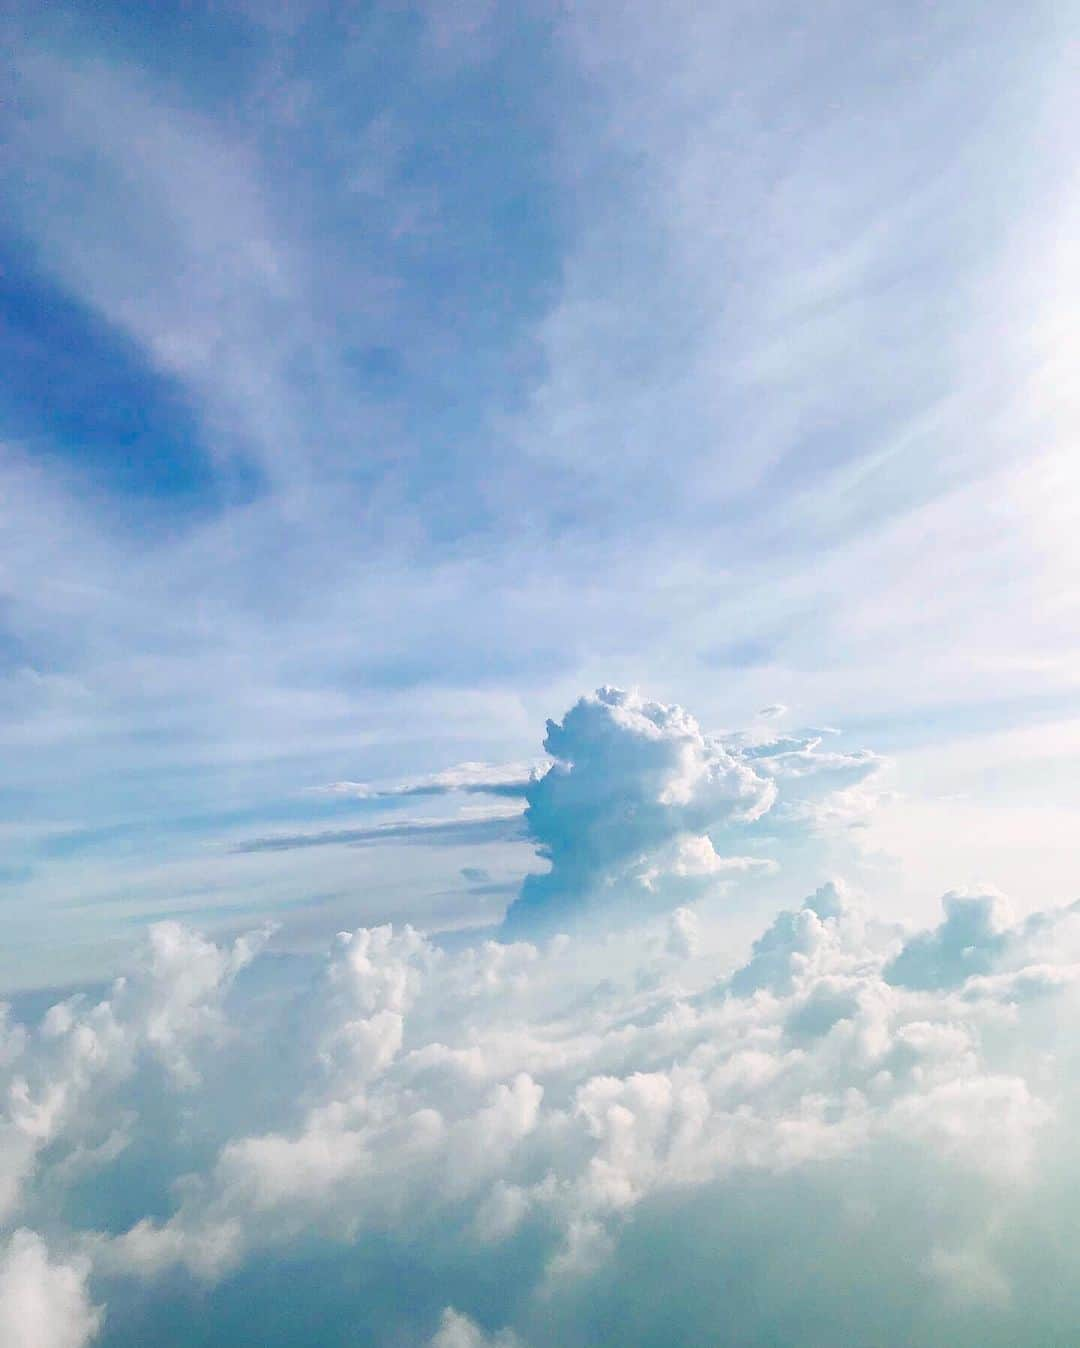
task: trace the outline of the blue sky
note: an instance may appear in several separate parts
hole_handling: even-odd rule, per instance
[[[347,921],[396,916],[451,926],[497,919],[460,877],[471,858],[456,847],[242,851],[266,833],[360,829],[391,818],[455,818],[476,799],[360,800],[313,788],[539,757],[544,721],[606,682],[688,705],[710,730],[746,727],[766,702],[790,705],[788,725],[832,725],[893,759],[890,793],[867,831],[895,909],[927,913],[950,884],[994,879],[1026,907],[1070,897],[1077,755],[1075,382],[1069,376],[1078,195],[1070,143],[1077,115],[1072,5],[671,5],[516,6],[471,0],[453,5],[13,6],[5,21],[14,94],[7,108],[2,248],[3,728],[5,987],[66,983],[115,971],[148,919],[187,911],[216,931],[273,916],[296,940],[321,939]],[[480,862],[509,891],[535,862],[526,843],[490,842]]]

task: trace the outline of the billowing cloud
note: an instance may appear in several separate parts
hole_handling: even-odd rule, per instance
[[[95,1334],[100,1322],[100,1313],[90,1302],[85,1285],[89,1264],[84,1257],[68,1263],[52,1259],[42,1239],[33,1232],[18,1229],[0,1248],[0,1342],[13,1348],[83,1348]]]
[[[531,938],[440,942],[410,927],[387,924],[340,933],[322,960],[289,955],[256,937],[221,946],[171,923],[151,931],[139,966],[101,998],[68,998],[32,1024],[8,1018],[0,1044],[0,1279],[10,1286],[8,1338],[50,1348],[184,1345],[209,1324],[272,1348],[294,1343],[298,1324],[327,1344],[428,1348],[593,1348],[617,1333],[626,1346],[765,1343],[995,1346],[1063,1341],[1080,1318],[1080,1259],[1071,1196],[1080,1185],[1080,1040],[1080,908],[1048,909],[1017,921],[1002,895],[949,893],[937,928],[907,932],[837,878],[773,915],[746,948],[731,935],[732,894],[715,886],[753,876],[767,858],[745,850],[763,836],[816,837],[836,795],[861,787],[877,766],[872,755],[824,751],[817,736],[707,736],[686,711],[604,688],[547,730],[553,768],[528,786],[527,825],[552,867],[521,899],[544,918],[603,912],[603,922],[535,923]]]
[[[152,936],[145,970],[95,1007],[61,1003],[36,1030],[12,1029],[6,1042],[7,1129],[24,1130],[36,1119],[49,1143],[11,1201],[6,1262],[30,1291],[46,1276],[60,1280],[58,1345],[79,1344],[98,1323],[91,1303],[110,1300],[100,1344],[126,1344],[136,1329],[241,1313],[257,1270],[284,1268],[298,1250],[349,1312],[340,1323],[369,1343],[435,1345],[597,1344],[617,1318],[621,1342],[996,1344],[1054,1341],[1080,1310],[1071,1292],[1043,1293],[1077,1286],[1077,1243],[1062,1238],[1072,1205],[1051,1198],[1080,1180],[1074,1015],[1079,987],[1073,910],[969,923],[987,953],[962,975],[899,977],[927,945],[952,951],[959,903],[950,895],[943,930],[909,935],[877,922],[837,884],[826,884],[802,905],[780,913],[736,969],[724,973],[724,927],[687,909],[621,934],[513,944],[490,942],[450,955],[416,931],[383,927],[342,934],[315,975],[286,979],[271,956],[219,949],[171,928]],[[141,1215],[121,1182],[151,1158],[162,1174]],[[369,1265],[394,1286],[426,1290],[350,1301],[348,1289]],[[31,1230],[39,1223],[77,1254],[57,1265]],[[267,1345],[288,1342],[286,1327],[259,1331]],[[93,1223],[82,1200],[91,1177],[97,1193]]]
[[[541,856],[550,861],[550,871],[526,878],[520,898],[507,915],[508,931],[525,934],[555,930],[588,911],[657,909],[656,892],[668,893],[661,880],[680,887],[684,898],[725,874],[772,868],[770,858],[728,850],[753,837],[753,827],[769,814],[777,828],[820,822],[830,810],[851,810],[851,793],[859,791],[863,811],[873,804],[864,784],[880,764],[874,754],[821,751],[822,736],[708,735],[685,709],[649,700],[636,693],[606,686],[581,699],[560,722],[549,721],[544,746],[554,764],[527,786],[525,822]]]
[[[430,1348],[521,1348],[520,1341],[512,1331],[502,1330],[489,1337],[473,1322],[449,1306],[445,1311],[438,1331],[430,1342]]]
[[[370,801],[462,794],[510,797],[505,801],[462,805],[454,818],[393,818],[320,830],[272,832],[233,843],[232,853],[247,854],[401,842],[442,847],[518,841],[532,844],[549,870],[528,876],[506,915],[505,936],[546,936],[590,918],[607,919],[613,909],[642,916],[696,900],[736,880],[775,873],[778,863],[770,851],[779,839],[863,821],[877,802],[871,780],[881,761],[874,754],[823,748],[824,732],[776,733],[761,727],[752,732],[710,736],[684,708],[650,700],[635,692],[605,686],[577,702],[559,723],[549,721],[544,746],[548,759],[504,764],[466,763],[440,773],[381,784],[340,782],[320,790]],[[513,897],[501,882],[496,893]]]
[[[1007,901],[999,893],[964,895],[954,891],[943,897],[944,921],[936,930],[915,935],[904,946],[887,968],[886,977],[895,985],[929,989],[953,987],[972,975],[988,973],[999,962],[1007,946],[1016,940]]]
[[[9,1020],[0,1021],[0,1062],[3,1072],[5,1108],[0,1117],[0,1222],[22,1207],[23,1187],[33,1179],[40,1156],[51,1153],[50,1176],[90,1169],[114,1159],[131,1141],[132,1114],[121,1103],[126,1086],[139,1074],[162,1072],[182,1091],[199,1082],[193,1052],[229,1030],[221,1007],[224,994],[237,973],[249,962],[265,936],[241,939],[224,950],[175,923],[160,923],[150,931],[142,964],[131,978],[118,980],[109,997],[96,1003],[82,996],[54,1005],[33,1031]]]
[[[961,985],[978,985],[979,976],[1013,979],[1018,987],[1040,977],[1055,978],[1073,962],[1080,961],[1080,902],[1050,914],[1038,912],[1018,924],[1006,897],[997,891],[981,892],[952,891],[943,897],[944,920],[935,930],[913,934],[886,968],[885,976],[894,985],[931,990],[955,988]]]

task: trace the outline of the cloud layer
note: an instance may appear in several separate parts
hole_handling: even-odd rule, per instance
[[[1080,1000],[1080,905],[1015,920],[999,894],[948,894],[939,926],[916,933],[874,919],[871,907],[833,881],[778,914],[744,954],[732,947],[723,901],[641,916],[633,873],[626,906],[601,925],[531,941],[487,941],[451,953],[413,929],[382,926],[342,933],[321,962],[288,960],[253,938],[223,948],[173,924],[153,929],[139,966],[102,999],[68,999],[32,1025],[9,1022],[0,1043],[5,1111],[0,1129],[5,1231],[0,1249],[1,1322],[11,1341],[37,1348],[191,1343],[199,1332],[284,1348],[302,1330],[322,1343],[451,1348],[701,1344],[1019,1345],[1061,1341],[1080,1315],[1072,1196],[1080,1186],[1077,1011]],[[723,748],[681,711],[605,690],[549,729],[553,785],[529,798],[538,835],[552,837],[571,815],[606,873],[665,851],[682,831],[778,808],[806,746]]]

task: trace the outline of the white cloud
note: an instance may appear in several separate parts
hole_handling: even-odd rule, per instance
[[[801,829],[808,819],[826,823],[830,811],[847,821],[848,810],[836,804],[842,793],[859,790],[880,765],[875,754],[821,751],[821,736],[708,735],[684,708],[646,699],[636,692],[606,687],[580,700],[559,723],[549,721],[544,747],[554,761],[549,771],[527,786],[525,822],[541,856],[550,862],[550,872],[527,877],[520,898],[507,915],[508,930],[527,934],[572,922],[590,908],[601,913],[614,902],[625,905],[636,887],[642,912],[657,906],[653,894],[688,897],[725,874],[775,869],[771,858],[716,851],[715,841],[722,838],[727,849],[767,815],[780,831],[788,824]],[[872,808],[873,795],[865,794],[864,809]]]
[[[466,762],[442,771],[382,784],[346,781],[335,782],[318,789],[328,794],[360,799],[369,799],[448,794],[457,792],[517,796],[523,796],[529,784],[544,773],[549,765],[545,762],[520,762],[501,764]]]
[[[460,1282],[433,1340],[418,1306],[417,1340],[442,1344],[541,1342],[556,1331],[572,1344],[591,1342],[579,1299],[638,1295],[626,1279],[638,1240],[672,1241],[680,1227],[708,1220],[713,1235],[693,1252],[698,1279],[729,1278],[740,1258],[756,1280],[789,1248],[790,1235],[771,1221],[802,1222],[801,1204],[816,1204],[820,1258],[841,1260],[816,1292],[838,1307],[853,1276],[863,1290],[815,1344],[859,1335],[887,1247],[899,1297],[922,1300],[929,1320],[917,1334],[902,1318],[873,1332],[878,1343],[978,1343],[995,1315],[1014,1314],[1046,1329],[1058,1322],[1022,1291],[1026,1255],[1009,1232],[1037,1229],[1051,1175],[1080,1175],[1073,1128],[1080,1106],[1064,1064],[1080,1056],[1071,1028],[1078,993],[1075,914],[1060,909],[1011,925],[997,900],[949,898],[939,932],[910,935],[873,923],[839,887],[827,883],[800,908],[780,914],[733,977],[717,976],[703,919],[683,908],[643,930],[536,945],[487,943],[451,956],[411,929],[374,928],[341,935],[315,983],[249,994],[233,1008],[229,1040],[211,1036],[183,1084],[217,1154],[173,1189],[173,1214],[79,1237],[97,1275],[115,1288],[118,1279],[150,1280],[179,1265],[226,1297],[236,1272],[284,1256],[297,1242],[356,1245],[405,1237],[418,1270],[450,1241]],[[183,1007],[164,1039],[143,1033],[176,1061],[178,1025],[194,1032],[236,958],[167,933],[151,950],[156,1007]],[[73,1178],[58,1167],[29,1178],[18,1212],[61,1197]],[[86,1132],[70,1111],[48,1126],[58,1159]],[[63,1009],[15,1057],[48,1053],[48,1032],[72,1033]],[[943,966],[965,933],[984,955],[968,969]],[[1037,1243],[1068,1286],[1073,1245]],[[694,1342],[695,1304],[672,1308],[673,1337]],[[186,1151],[159,1154],[165,1181],[181,1179]],[[628,1311],[620,1332],[625,1343],[652,1342]],[[500,1269],[494,1301],[472,1274]],[[917,956],[934,976],[899,978]],[[662,1299],[669,1271],[661,1258],[652,1294]],[[760,1305],[758,1327],[780,1323]],[[102,1174],[123,1159],[103,1155]],[[506,1327],[485,1337],[477,1323]],[[241,1083],[229,1063],[247,1062]],[[744,1208],[748,1184],[758,1209]]]
[[[83,1348],[95,1335],[101,1319],[99,1310],[91,1304],[85,1285],[90,1264],[84,1257],[68,1262],[51,1259],[44,1241],[34,1232],[21,1228],[0,1246],[0,1342],[7,1348]]]
[[[400,817],[380,824],[369,824],[303,833],[270,833],[257,838],[247,838],[233,844],[233,851],[239,853],[261,853],[350,844],[374,844],[406,839],[415,843],[468,843],[474,845],[487,841],[517,839],[522,836],[520,828],[521,810],[519,806],[465,807],[454,817],[414,819]]]
[[[774,1270],[801,1222],[819,1229],[820,1289],[841,1319],[805,1342],[985,1343],[990,1313],[1058,1324],[1027,1292],[1011,1230],[1037,1228],[1045,1188],[1079,1172],[1072,1009],[1080,998],[1080,918],[1072,907],[1015,919],[1001,895],[949,893],[940,925],[912,933],[882,922],[837,879],[775,916],[742,958],[732,940],[730,880],[751,884],[770,858],[734,849],[770,838],[802,847],[828,829],[829,802],[869,780],[879,765],[873,755],[825,750],[818,735],[709,735],[683,709],[605,688],[548,727],[553,768],[527,787],[528,827],[550,854],[563,917],[590,911],[595,888],[605,890],[602,922],[572,924],[568,934],[444,947],[411,927],[386,924],[342,932],[317,966],[259,950],[260,939],[220,946],[171,923],[154,928],[137,969],[101,999],[63,1000],[31,1027],[8,1019],[0,1045],[0,1139],[6,1220],[90,1261],[73,1264],[90,1301],[109,1302],[104,1338],[129,1332],[136,1302],[151,1316],[185,1314],[176,1289],[194,1283],[213,1304],[303,1248],[315,1261],[352,1249],[361,1266],[393,1249],[431,1294],[395,1320],[375,1302],[366,1313],[373,1342],[430,1342],[433,1334],[482,1343],[595,1342],[590,1316],[619,1313],[626,1343],[650,1343],[648,1301],[674,1273],[660,1257],[653,1272],[633,1271],[645,1242],[661,1254],[702,1222],[711,1233],[675,1261],[696,1286],[739,1287],[728,1341],[791,1336],[785,1315],[806,1316],[796,1290],[777,1300]],[[700,1292],[679,1299],[668,1335],[691,1343],[716,1333],[722,1311]],[[893,1295],[925,1308],[925,1333],[902,1317],[876,1322],[878,1259],[905,1270]],[[1067,1283],[1071,1245],[1028,1236]]]
[[[430,1342],[429,1348],[520,1348],[520,1341],[512,1331],[501,1330],[489,1336],[467,1317],[448,1307],[444,1312],[440,1327]]]
[[[130,1141],[131,1116],[118,1099],[123,1084],[149,1066],[159,1066],[178,1091],[191,1091],[200,1084],[195,1055],[230,1030],[221,1003],[233,978],[254,957],[266,933],[240,939],[224,950],[175,923],[161,923],[149,932],[143,960],[132,977],[117,980],[106,999],[96,1002],[82,995],[53,1005],[33,1032],[8,1022],[2,1046],[3,1107],[0,1114],[0,1220],[18,1210],[40,1156],[51,1148],[50,1174],[108,1164]]]
[[[670,954],[687,958],[697,953],[700,941],[699,921],[692,909],[681,907],[673,911],[670,920],[666,948]]]

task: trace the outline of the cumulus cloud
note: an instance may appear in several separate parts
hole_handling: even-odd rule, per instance
[[[0,1343],[15,1348],[82,1348],[96,1333],[101,1319],[99,1310],[90,1303],[86,1285],[89,1263],[83,1257],[69,1263],[51,1259],[43,1240],[34,1232],[19,1229],[0,1248]]]
[[[548,729],[554,767],[529,787],[530,829],[550,850],[549,903],[575,878],[625,896],[618,920],[450,948],[411,928],[385,925],[340,933],[321,961],[290,960],[252,940],[221,947],[171,924],[152,932],[139,968],[101,1000],[67,999],[33,1025],[7,1020],[0,1046],[0,1153],[6,1190],[0,1277],[19,1292],[3,1311],[32,1345],[182,1343],[207,1324],[238,1325],[267,1348],[294,1342],[296,1324],[319,1325],[320,1342],[460,1348],[599,1345],[679,1342],[1001,1346],[1063,1340],[1080,1317],[1080,1262],[1069,1196],[1080,1183],[1080,1040],[1080,909],[1050,909],[1017,921],[999,894],[947,894],[940,926],[914,933],[875,917],[872,905],[836,879],[774,915],[745,950],[732,942],[724,904],[670,902],[680,882],[712,881],[745,863],[722,843],[865,768],[864,757],[837,762],[797,736],[767,742],[705,736],[687,712],[605,689]],[[805,812],[785,827],[817,828]]]
[[[369,846],[399,841],[438,846],[529,841],[550,869],[528,877],[505,918],[508,936],[549,935],[584,919],[605,918],[613,907],[643,916],[695,900],[737,878],[772,873],[777,862],[764,851],[778,837],[862,822],[876,803],[871,779],[881,763],[874,754],[822,749],[822,732],[707,734],[685,709],[646,699],[638,693],[606,686],[575,704],[560,722],[548,722],[544,760],[503,764],[465,763],[446,771],[384,784],[341,782],[320,790],[367,800],[478,794],[508,797],[506,802],[464,807],[456,818],[401,818],[315,831],[272,833],[239,841],[230,848],[234,853],[264,853],[326,847]]]
[[[134,1282],[172,1318],[195,1314],[175,1271],[194,1281],[203,1316],[243,1295],[247,1268],[273,1267],[295,1248],[350,1251],[356,1261],[384,1259],[390,1241],[402,1279],[432,1283],[413,1308],[354,1308],[373,1343],[399,1342],[403,1314],[416,1344],[596,1343],[616,1313],[623,1343],[658,1342],[648,1295],[666,1304],[668,1342],[747,1343],[750,1330],[785,1341],[798,1311],[810,1315],[798,1342],[1003,1343],[1025,1315],[1047,1335],[1073,1305],[1033,1306],[1027,1250],[1014,1234],[1039,1230],[1049,1184],[1080,1173],[1074,1137],[1078,1098],[1061,1066],[1075,1058],[1076,967],[1065,959],[1048,980],[1045,960],[1076,919],[1070,909],[991,930],[997,944],[964,978],[898,979],[905,952],[922,950],[927,938],[877,923],[831,882],[773,922],[731,975],[716,972],[715,934],[689,909],[625,935],[511,944],[490,941],[451,956],[415,930],[384,927],[342,934],[312,982],[257,994],[238,985],[229,1038],[221,1035],[222,987],[238,956],[169,929],[150,944],[145,1015],[127,1018],[125,1034],[168,1068],[143,1080],[143,1109],[153,1118],[152,1091],[174,1091],[216,1132],[213,1144],[158,1157],[169,1170],[165,1210],[91,1229],[59,1195],[80,1181],[61,1161],[86,1142],[86,1120],[75,1110],[59,1111],[48,1132],[59,1170],[29,1176],[11,1217],[66,1221],[63,1240],[82,1254],[59,1265],[28,1232],[9,1238],[3,1274],[25,1288],[10,1317],[47,1302],[61,1325],[42,1344],[81,1344],[98,1324],[86,1278],[112,1289]],[[771,1302],[766,1295],[799,1235],[813,1230],[814,1292],[791,1279]],[[14,1056],[24,1072],[52,1035],[75,1032],[71,1008],[50,1015]],[[1073,1275],[1074,1248],[1046,1238],[1038,1246],[1058,1276]],[[122,1343],[128,1303],[121,1293],[105,1324],[103,1344]],[[122,1073],[114,1069],[94,1108],[105,1119],[123,1096]],[[684,1275],[700,1292],[685,1302],[668,1294]],[[211,1064],[248,1061],[242,1084]],[[123,1162],[119,1150],[93,1159],[101,1173]],[[150,1122],[135,1116],[126,1125],[131,1147]],[[50,1278],[63,1292],[42,1300],[34,1289]],[[1027,997],[1017,974],[1037,980],[1043,995]],[[875,1301],[888,1265],[889,1295]],[[952,895],[944,927],[958,920]]]
[[[675,884],[685,899],[726,873],[771,869],[771,859],[727,850],[753,837],[754,826],[769,814],[777,827],[822,823],[842,793],[855,791],[880,765],[874,754],[821,751],[822,736],[709,735],[685,709],[649,700],[636,693],[606,686],[581,699],[560,722],[548,721],[544,748],[553,761],[550,770],[527,786],[525,823],[550,871],[527,877],[520,897],[507,914],[507,930],[524,934],[554,930],[587,912],[602,911],[615,903],[622,909],[656,910],[655,893],[670,895],[662,880]]]
[[[487,1335],[473,1322],[453,1309],[447,1307],[438,1331],[430,1341],[430,1348],[521,1348],[520,1341],[512,1331],[501,1330],[492,1336]]]
[[[0,1065],[4,1090],[0,1130],[0,1221],[19,1208],[23,1186],[32,1178],[41,1154],[50,1152],[52,1177],[106,1163],[126,1147],[133,1118],[122,1105],[123,1089],[139,1071],[160,1070],[177,1091],[191,1090],[199,1083],[196,1054],[230,1031],[221,1002],[232,980],[251,960],[266,934],[243,938],[224,950],[175,923],[161,923],[150,930],[142,963],[132,977],[118,980],[107,998],[97,1002],[82,996],[55,1004],[32,1031],[6,1018],[0,1022]]]

